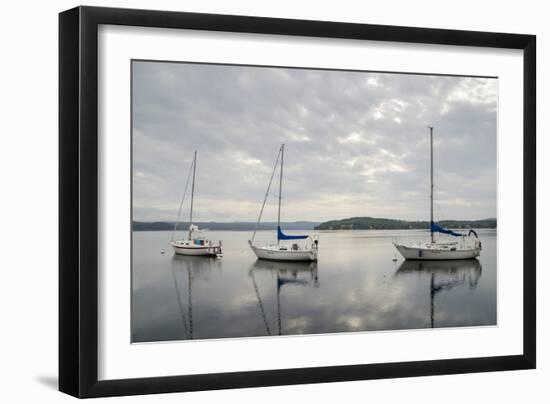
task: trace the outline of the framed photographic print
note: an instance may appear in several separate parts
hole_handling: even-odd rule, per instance
[[[156,11],[80,7],[60,13],[60,340],[59,390],[78,397],[94,397],[535,368],[536,360],[535,317],[535,159],[536,39],[531,35],[462,31],[316,21]]]

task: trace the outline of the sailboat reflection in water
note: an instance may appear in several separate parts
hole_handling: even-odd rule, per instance
[[[464,288],[475,289],[482,274],[482,267],[478,259],[471,259],[469,260],[429,261],[417,261],[405,260],[398,269],[395,275],[400,277],[413,274],[428,275],[429,279],[430,303],[430,322],[431,328],[435,328],[435,307],[437,295],[443,292],[451,290],[455,288]]]
[[[317,262],[294,262],[272,261],[258,260],[250,267],[249,274],[254,288],[263,322],[268,336],[273,335],[283,335],[281,301],[281,293],[284,286],[310,286],[318,288],[319,284]],[[255,275],[257,272],[270,273],[275,276],[276,281],[274,286],[276,287],[276,309],[277,323],[276,330],[271,326],[266,313],[268,309],[262,298]]]
[[[182,321],[184,334],[184,339],[192,339],[196,336],[195,325],[193,319],[193,284],[196,280],[200,280],[208,282],[210,276],[214,270],[221,271],[221,263],[217,260],[206,260],[200,257],[174,255],[172,258],[172,273],[176,295]]]

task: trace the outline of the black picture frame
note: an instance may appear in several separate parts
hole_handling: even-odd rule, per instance
[[[109,8],[77,7],[59,14],[59,323],[59,390],[79,398],[268,386],[479,372],[536,368],[536,91],[536,36],[530,35],[465,31],[272,18]],[[523,50],[523,143],[524,147],[523,164],[523,354],[519,355],[458,359],[288,369],[98,381],[98,63],[98,28],[100,24],[265,34],[448,45],[455,45]]]

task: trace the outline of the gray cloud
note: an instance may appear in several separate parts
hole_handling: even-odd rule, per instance
[[[428,219],[429,150],[427,125],[435,125],[436,213],[439,219],[476,219],[496,216],[496,142],[497,80],[476,78],[211,65],[178,63],[133,62],[133,191],[135,220],[174,220],[194,149],[198,150],[197,195],[197,221],[256,220],[259,209],[279,146],[286,142],[283,220],[324,220],[362,215],[410,219]],[[265,214],[266,220],[274,220],[275,191]]]

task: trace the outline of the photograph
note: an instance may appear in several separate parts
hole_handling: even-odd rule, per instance
[[[131,80],[131,343],[371,332],[414,332],[420,328],[497,327],[497,199],[498,77],[380,71],[343,70],[302,67],[222,64],[182,61],[131,59]]]

